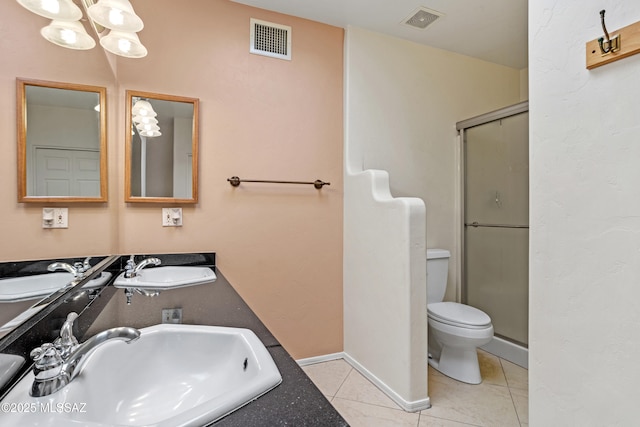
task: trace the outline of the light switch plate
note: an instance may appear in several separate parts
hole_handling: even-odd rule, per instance
[[[42,228],[68,228],[68,208],[43,208],[43,215]],[[47,220],[50,216],[51,211],[53,211],[53,220]]]
[[[162,208],[162,223],[163,227],[175,227],[182,226],[182,208]]]

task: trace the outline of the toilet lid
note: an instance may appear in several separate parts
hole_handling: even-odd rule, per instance
[[[488,327],[491,323],[491,319],[487,314],[480,310],[470,306],[453,302],[440,302],[427,305],[428,316],[438,321],[452,325],[457,325],[463,327],[477,328],[480,327]]]

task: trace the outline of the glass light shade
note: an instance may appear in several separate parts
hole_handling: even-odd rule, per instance
[[[149,137],[157,137],[162,135],[162,133],[161,132],[156,130],[157,131],[140,131],[140,136]]]
[[[79,21],[62,21],[54,20],[47,26],[42,28],[40,32],[43,37],[49,41],[59,46],[72,49],[81,50],[85,50],[92,49],[96,44],[93,38],[89,36],[84,27]]]
[[[30,11],[41,16],[54,20],[76,21],[82,18],[82,12],[80,8],[70,0],[17,0],[18,3],[25,8]]]
[[[136,126],[140,132],[148,132],[156,130],[160,130],[160,126],[149,123],[148,125],[138,125]]]
[[[135,14],[132,6],[128,0],[99,0],[97,3],[90,6],[87,11],[91,19],[103,26],[112,30],[132,32],[137,32],[143,29],[144,25],[142,19]]]
[[[141,58],[147,55],[147,50],[141,43],[136,33],[112,30],[108,34],[100,39],[101,46],[106,50],[117,55],[130,58]]]
[[[136,117],[156,117],[157,115],[152,106],[148,101],[144,100],[138,100],[134,105],[132,109],[132,113],[134,116],[134,122]]]
[[[151,116],[147,116],[137,115],[132,119],[134,123],[139,124],[158,124],[158,120],[155,117]]]

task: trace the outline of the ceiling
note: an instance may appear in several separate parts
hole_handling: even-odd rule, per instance
[[[518,69],[527,68],[527,14],[528,0],[354,0],[231,0],[240,3],[345,28],[351,25],[480,59]],[[443,15],[423,30],[404,25],[405,21],[415,13],[420,6]]]

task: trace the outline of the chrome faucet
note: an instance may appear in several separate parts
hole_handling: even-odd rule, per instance
[[[126,288],[125,287],[124,292],[126,299],[126,303],[127,305],[131,305],[132,296],[136,293],[140,294],[147,297],[155,297],[161,294],[159,290],[148,290],[140,288]]]
[[[72,332],[73,323],[77,317],[77,313],[71,312],[68,316],[60,331],[60,336],[53,344],[47,343],[31,351],[30,356],[35,362],[33,370],[35,377],[30,394],[34,397],[40,397],[49,395],[61,389],[71,382],[80,372],[86,360],[86,356],[103,343],[115,339],[120,339],[130,343],[139,338],[141,332],[135,328],[125,327],[112,328],[99,333],[80,345]]]
[[[143,259],[140,263],[136,264],[135,262],[134,255],[131,255],[125,267],[125,278],[131,278],[136,277],[141,270],[149,265],[156,265],[156,266],[161,264],[161,260],[157,258],[153,257]]]
[[[83,278],[85,272],[91,268],[90,261],[91,257],[87,257],[83,262],[76,262],[72,265],[62,262],[55,262],[51,264],[46,269],[51,272],[58,270],[64,270],[72,274],[73,274],[74,278]]]

